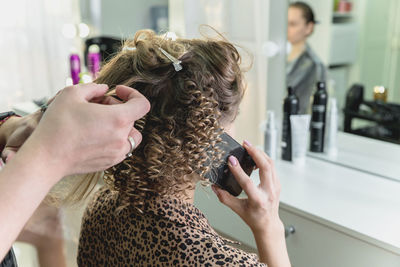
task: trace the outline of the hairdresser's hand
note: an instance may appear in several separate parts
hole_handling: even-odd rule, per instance
[[[121,103],[111,97],[103,97],[108,89],[108,85],[87,84],[68,87],[60,92],[49,106],[37,128],[27,142],[28,147],[34,147],[47,162],[47,166],[56,166],[54,172],[63,176],[72,174],[92,172],[105,169],[122,161],[131,148],[128,138],[129,135],[135,140],[136,146],[141,142],[141,134],[133,126],[135,121],[143,116],[149,111],[150,105],[146,98],[137,91],[125,86],[117,86],[116,95],[126,103]]]
[[[39,109],[39,111],[23,117],[19,117],[15,116],[8,119],[0,128],[1,144],[0,146],[4,147],[1,156],[4,162],[9,161],[32,133],[41,119],[43,113]]]
[[[245,223],[250,227],[256,240],[257,246],[259,251],[260,261],[267,263],[270,266],[290,266],[289,260],[287,254],[284,235],[284,229],[283,224],[279,217],[279,198],[281,187],[279,180],[276,174],[273,161],[263,152],[255,148],[245,141],[244,146],[247,151],[254,161],[259,169],[260,183],[257,187],[243,170],[235,157],[231,156],[228,164],[231,171],[249,198],[240,199],[233,196],[226,191],[214,185],[212,187],[217,196],[222,203],[229,207],[242,218]]]
[[[2,160],[6,163],[13,157],[29,136],[30,136],[37,126],[43,114],[43,113],[40,109],[34,113],[27,115],[23,117],[14,116],[10,118],[1,126],[0,131],[0,147],[4,148],[0,156],[1,156]],[[97,98],[93,98],[90,102],[92,103],[107,104],[120,104],[121,102],[109,96],[102,96]],[[61,90],[46,103],[49,105],[53,102],[55,98],[62,90]]]

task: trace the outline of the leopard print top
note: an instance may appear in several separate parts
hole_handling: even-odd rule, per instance
[[[221,266],[267,266],[258,261],[257,255],[247,253],[229,245],[229,240],[223,238],[215,232],[209,224],[203,213],[193,205],[176,199],[168,198],[156,198],[145,202],[145,214],[139,214],[128,209],[124,209],[118,216],[115,212],[118,201],[118,193],[105,188],[97,193],[94,199],[86,210],[83,219],[79,243],[78,256],[78,266]]]

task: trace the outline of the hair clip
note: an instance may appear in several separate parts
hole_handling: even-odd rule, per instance
[[[175,71],[177,72],[183,69],[182,68],[182,67],[180,63],[182,63],[181,61],[177,59],[160,47],[159,48],[159,49],[173,64]]]
[[[125,48],[124,46],[122,50],[125,51],[132,51],[136,50],[136,47],[131,47],[125,46]]]
[[[164,34],[164,38],[162,38],[167,40],[170,39],[172,41],[176,41],[177,37],[176,33],[174,32],[169,31]]]

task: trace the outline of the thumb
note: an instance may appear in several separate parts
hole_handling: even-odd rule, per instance
[[[89,102],[90,101],[94,98],[104,96],[108,89],[108,85],[104,84],[100,84],[90,83],[91,84],[86,84],[74,86],[75,88],[73,89],[79,90],[79,95],[84,99]]]
[[[232,209],[233,211],[239,215],[241,215],[242,211],[241,204],[241,200],[235,197],[228,192],[215,185],[212,185],[211,187],[214,192],[217,196],[220,202]]]
[[[118,85],[116,88],[116,95],[121,99],[126,102],[122,104],[113,106],[114,108],[119,109],[120,114],[129,114],[131,120],[134,121],[142,117],[149,112],[150,108],[150,102],[140,93],[136,90],[132,88],[126,86]]]

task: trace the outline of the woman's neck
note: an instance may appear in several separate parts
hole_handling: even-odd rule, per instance
[[[171,190],[171,192],[176,192],[171,194],[170,193],[169,197],[177,198],[178,199],[185,202],[193,204],[194,202],[194,197],[196,185],[200,178],[201,177],[197,174],[193,174],[191,175],[187,175],[183,180],[184,182],[174,186],[175,190]]]
[[[189,189],[185,190],[185,196],[186,196],[183,200],[183,201],[193,204],[194,202],[195,188],[191,189]]]
[[[303,42],[295,43],[297,44],[292,44],[292,48],[290,53],[287,58],[288,61],[290,62],[296,59],[297,58],[305,51],[306,47],[306,43],[304,40]]]

